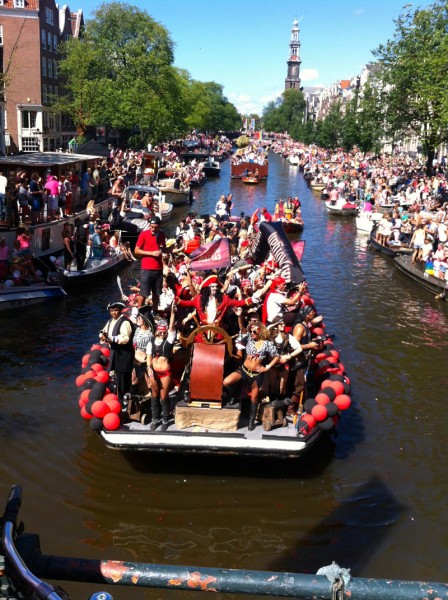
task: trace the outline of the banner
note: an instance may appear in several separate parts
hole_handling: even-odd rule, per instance
[[[297,256],[280,222],[262,222],[259,226],[259,231],[251,246],[251,251],[255,263],[258,264],[265,261],[271,252],[280,270],[287,283],[301,283],[305,278]],[[302,249],[297,251],[302,255],[303,253],[303,245]],[[304,245],[304,242],[296,242]]]
[[[228,238],[221,238],[219,239],[208,243],[194,251],[189,255],[191,260],[190,266],[193,271],[211,270],[229,267],[231,264],[231,260],[229,242]]]
[[[252,118],[250,124],[250,129],[253,131],[255,131],[255,118]]]
[[[299,262],[303,261],[302,260],[303,255],[305,246],[305,241],[298,241],[294,242],[291,242],[291,245],[296,256]]]

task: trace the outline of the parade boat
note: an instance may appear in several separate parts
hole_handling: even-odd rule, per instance
[[[321,182],[315,182],[311,181],[310,184],[310,186],[312,190],[317,192],[321,192],[326,188],[326,184]]]
[[[0,236],[5,237],[8,246],[12,248],[17,235],[26,230],[30,237],[30,250],[34,258],[48,257],[62,250],[63,246],[62,239],[63,230],[68,223],[74,226],[75,218],[88,219],[85,206],[74,206],[72,201],[71,206],[66,207],[66,217],[33,225],[23,221],[16,227],[10,227],[6,224],[0,224]],[[49,170],[58,177],[68,171],[84,172],[88,166],[93,167],[99,161],[104,159],[100,156],[81,155],[52,152],[37,152],[13,156],[9,156],[0,158],[0,167],[7,175],[12,171],[19,170],[26,173],[28,180],[31,180],[31,173],[36,172],[44,179]],[[95,207],[100,217],[107,218],[112,209],[112,199],[108,198],[97,203]]]
[[[424,267],[419,264],[413,263],[410,255],[400,255],[395,257],[394,263],[396,268],[432,294],[439,300],[447,300],[445,293],[446,283],[444,279],[434,276],[434,271]]]
[[[258,176],[260,180],[267,179],[268,175],[268,160],[262,164],[255,163],[255,162],[244,161],[239,163],[233,162],[231,164],[231,178],[241,179],[246,176],[257,171],[258,171]]]
[[[403,239],[397,242],[391,241],[386,245],[383,244],[376,240],[376,236],[377,226],[375,225],[372,230],[370,234],[369,241],[369,247],[373,250],[389,256],[396,256],[404,254],[413,254],[413,249],[409,245],[409,240],[402,234]]]
[[[333,344],[325,332],[323,322],[312,326],[312,337],[320,344],[318,356],[312,357],[307,355],[294,367],[304,369],[307,383],[295,410],[288,414],[290,399],[273,394],[263,399],[257,410],[257,426],[251,428],[249,415],[250,399],[244,389],[236,402],[231,402],[222,380],[235,368],[235,354],[234,339],[223,325],[199,325],[192,331],[179,336],[171,365],[173,381],[177,383],[170,394],[170,410],[173,415],[163,428],[151,428],[151,421],[147,419],[150,402],[146,393],[126,396],[127,403],[120,403],[114,393],[114,382],[108,373],[110,349],[106,342],[93,344],[83,357],[81,373],[76,380],[82,417],[89,421],[91,429],[97,432],[108,447],[123,450],[162,453],[262,456],[284,458],[299,457],[309,450],[324,434],[335,426],[342,412],[350,406],[350,383]],[[251,254],[254,264],[261,264],[271,253],[285,279],[294,287],[305,280],[298,257],[303,251],[303,243],[299,252],[288,239],[281,224],[263,222],[251,247]],[[228,238],[222,238],[208,244],[191,255],[191,267],[193,271],[203,271],[231,265]],[[308,296],[306,302],[314,302]]]
[[[349,202],[344,198],[339,198],[336,202],[326,201],[325,204],[327,211],[331,214],[338,216],[346,217],[351,216],[355,216],[358,211],[358,204]]]
[[[54,285],[45,281],[34,282],[30,282],[26,285],[14,285],[11,279],[9,284],[6,282],[0,284],[0,312],[7,310],[21,310],[30,307],[58,298],[66,297],[66,293],[60,285]]]

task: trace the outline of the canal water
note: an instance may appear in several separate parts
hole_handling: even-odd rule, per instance
[[[340,353],[352,383],[353,407],[345,413],[335,434],[303,459],[293,462],[127,454],[107,449],[79,415],[74,379],[80,373],[80,359],[108,318],[106,304],[119,296],[114,277],[74,291],[63,301],[1,318],[0,367],[0,435],[2,446],[0,497],[5,500],[11,483],[23,485],[24,497],[21,514],[28,531],[40,534],[43,553],[207,567],[282,570],[312,573],[334,560],[358,577],[446,581],[446,551],[448,526],[446,465],[448,460],[446,391],[448,386],[447,308],[394,269],[393,260],[368,250],[366,236],[358,235],[354,221],[327,215],[324,203],[307,188],[299,171],[278,156],[271,154],[269,180],[251,188],[230,179],[228,161],[223,164],[221,177],[196,190],[193,210],[199,214],[213,212],[219,194],[233,192],[235,211],[250,213],[258,206],[273,210],[276,199],[299,194],[305,222],[303,266],[312,294]],[[114,598],[176,597],[173,592],[115,589]],[[127,266],[121,275],[125,287],[138,277],[138,262]],[[96,587],[74,584],[64,586],[77,597],[87,597]],[[177,207],[173,221],[164,228],[169,234],[186,209]]]

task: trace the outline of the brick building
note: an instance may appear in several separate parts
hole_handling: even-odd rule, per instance
[[[0,120],[0,150],[7,153],[54,150],[60,147],[66,147],[69,139],[76,133],[68,116],[54,114],[51,110],[51,99],[63,93],[62,83],[58,76],[59,44],[71,37],[78,37],[84,25],[82,9],[73,14],[67,6],[60,7],[52,0],[0,0],[0,67],[5,79],[2,114]]]

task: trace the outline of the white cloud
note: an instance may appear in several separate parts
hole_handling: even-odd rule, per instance
[[[309,81],[314,80],[319,78],[319,71],[316,69],[304,69],[304,70],[300,72],[300,77],[301,81]]]

